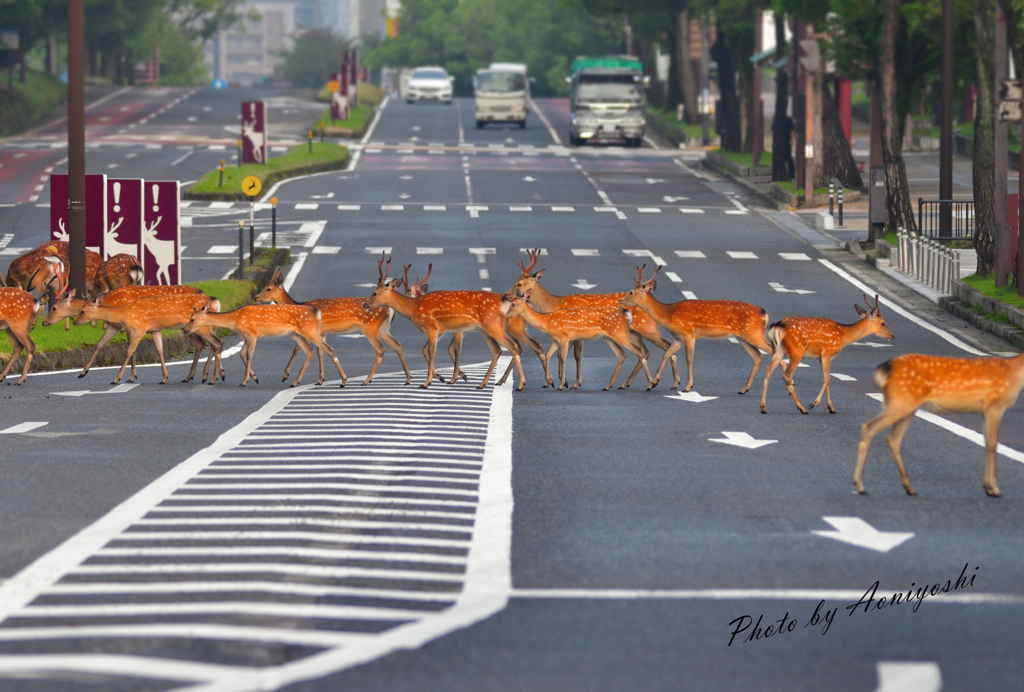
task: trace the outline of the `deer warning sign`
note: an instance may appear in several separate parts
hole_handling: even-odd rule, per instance
[[[105,175],[86,175],[85,185],[86,219],[86,245],[89,250],[102,254],[105,233],[107,229],[106,189],[107,180]],[[51,175],[50,209],[51,221],[51,240],[56,240],[69,242],[68,229],[69,184],[67,174]]]
[[[143,256],[141,258],[145,274],[145,285],[175,285],[180,283],[180,230],[179,213],[180,183],[176,181],[163,181],[157,182],[146,180],[143,184],[143,219],[142,234]]]
[[[242,102],[241,107],[242,137],[242,164],[264,164],[267,160],[267,127],[265,103],[261,101]]]
[[[337,83],[337,89],[331,93],[331,116],[332,120],[341,120],[345,121],[349,119],[348,81],[347,72],[343,62],[340,72],[332,74],[332,82]]]
[[[106,196],[107,212],[107,227],[104,232],[102,257],[106,260],[118,254],[128,254],[143,262],[141,251],[143,220],[143,191],[144,181],[140,179],[108,179]]]

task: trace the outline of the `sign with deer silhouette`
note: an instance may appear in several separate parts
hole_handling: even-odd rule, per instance
[[[106,198],[108,223],[104,234],[102,255],[105,260],[119,254],[128,254],[142,261],[141,252],[143,221],[143,193],[144,181],[140,179],[108,179]]]
[[[157,182],[146,180],[143,185],[143,218],[142,235],[143,255],[142,260],[146,285],[176,285],[180,283],[180,269],[181,265],[180,250],[180,222],[179,215],[180,183],[176,181],[163,181]]]
[[[267,160],[267,127],[265,103],[261,101],[242,102],[241,107],[242,137],[242,164],[265,164]]]
[[[103,255],[104,234],[107,228],[107,207],[106,203],[107,179],[105,175],[86,175],[85,188],[86,216],[86,248]],[[69,242],[68,225],[68,205],[69,191],[68,174],[51,175],[50,195],[51,239]]]
[[[332,75],[332,81],[336,81],[338,85],[338,89],[331,94],[331,116],[332,120],[349,120],[348,79],[348,72],[343,62],[339,72]]]
[[[348,100],[351,107],[358,107],[358,81],[359,77],[358,56],[357,48],[346,51],[347,57],[348,79]]]

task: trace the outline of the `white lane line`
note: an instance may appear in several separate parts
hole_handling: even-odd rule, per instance
[[[663,274],[671,281],[675,283],[681,283],[682,281],[678,274],[674,272],[667,271]]]
[[[385,96],[377,110],[377,111],[361,142],[362,144],[366,144],[370,139],[379,121],[384,110],[388,104],[391,96]]]
[[[320,204],[316,203],[296,203],[294,207],[297,210],[317,210]]]
[[[574,256],[591,257],[600,257],[600,252],[596,249],[581,249],[573,248],[571,251]]]
[[[675,251],[676,257],[685,258],[698,258],[702,259],[707,257],[702,251]]]
[[[335,255],[340,253],[341,246],[317,246],[312,248],[312,254],[330,254]]]
[[[940,427],[981,447],[985,448],[985,440],[983,434],[950,421],[936,414],[925,411],[917,410],[914,415],[924,420]],[[1018,462],[1024,463],[1024,454],[999,442],[996,449],[998,453]],[[879,401],[885,401],[882,393],[869,393],[868,396]]]
[[[361,209],[361,205],[357,204],[340,204],[336,207],[338,211],[358,211]]]
[[[942,687],[941,669],[936,662],[895,661],[881,661],[876,664],[876,672],[878,679],[878,686],[874,692],[939,692]]]
[[[575,207],[571,206],[552,206],[551,209],[552,212],[575,212]]]
[[[691,291],[682,291],[682,294],[686,300],[697,300],[697,297],[695,293]]]
[[[840,373],[832,372],[831,376],[841,381],[857,381],[857,379],[851,376]]]
[[[183,155],[174,161],[170,165],[175,166],[182,162],[186,159],[192,154],[194,150],[189,150]]]
[[[444,251],[443,248],[437,247],[416,247],[416,255],[442,255]]]
[[[778,253],[783,260],[797,261],[808,261],[812,259],[804,253],[789,253],[782,252]]]
[[[426,211],[446,211],[448,206],[444,205],[424,205],[423,210]]]
[[[684,590],[604,589],[528,589],[512,589],[511,598],[586,600],[631,600],[654,599],[677,600],[793,600],[804,601],[860,599],[864,594],[864,589],[701,589]],[[986,593],[940,594],[928,597],[929,602],[951,604],[992,605],[1024,605],[1024,595],[1016,594]],[[899,593],[902,589],[887,589],[879,588],[878,593]]]
[[[734,259],[759,259],[755,253],[747,251],[727,251],[727,255]]]
[[[883,296],[880,296],[879,301],[889,309],[925,329],[937,335],[941,338],[960,349],[974,355],[985,356],[990,354],[972,347],[948,332],[927,322],[921,318],[906,310]],[[821,264],[867,294],[873,294],[877,292],[871,288],[828,260],[820,259]]]
[[[538,116],[548,131],[553,141],[557,145],[564,145],[555,129],[544,113],[540,110],[535,101],[531,98],[529,101],[531,110]]]
[[[4,430],[0,430],[0,434],[18,434],[28,432],[48,425],[48,422],[25,422],[10,427]]]
[[[42,654],[38,655],[22,655],[0,660],[0,674],[32,676],[43,671],[86,674],[101,676],[116,674],[144,679],[173,680],[198,683],[213,679],[228,679],[245,669],[235,666],[179,661],[172,662],[154,657],[107,654],[87,654],[65,655]]]
[[[299,274],[301,271],[308,256],[308,253],[304,252],[300,252],[298,255],[294,264],[287,275],[283,284],[284,291],[290,291]]]
[[[605,192],[601,190],[597,190],[597,194],[600,198],[604,204],[608,205],[612,204],[608,196]]]

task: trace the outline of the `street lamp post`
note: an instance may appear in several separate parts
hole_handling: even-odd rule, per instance
[[[67,47],[68,97],[68,206],[69,286],[77,291],[79,295],[86,295],[86,235],[84,96],[84,0],[68,0],[67,7],[68,41]]]

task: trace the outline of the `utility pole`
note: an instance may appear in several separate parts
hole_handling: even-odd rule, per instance
[[[67,102],[68,114],[68,197],[69,211],[68,215],[69,253],[69,287],[75,289],[79,295],[86,295],[86,234],[85,180],[84,91],[84,0],[68,0],[67,7],[68,42],[67,48],[68,96]]]
[[[954,39],[953,24],[953,0],[942,0],[942,39],[941,80],[940,153],[939,200],[952,200],[952,162],[953,142],[952,121],[953,99],[953,43]],[[939,204],[939,238],[952,238],[952,204]]]
[[[800,69],[800,45],[806,34],[805,24],[799,20],[794,20],[794,25],[792,47],[794,93],[793,98],[793,118],[795,122],[796,147],[795,158],[795,189],[805,189],[808,183],[806,173],[806,71]]]

